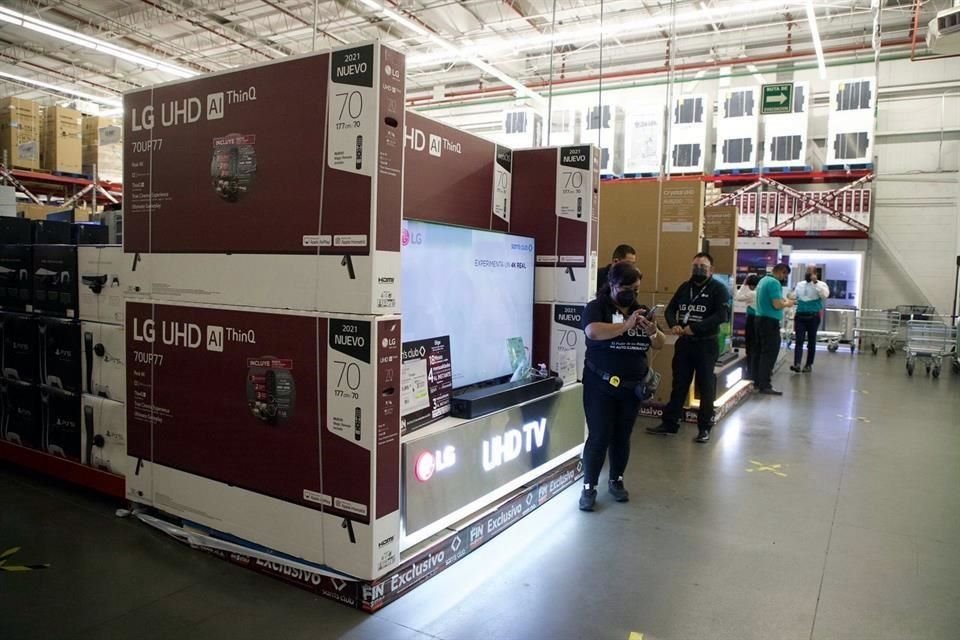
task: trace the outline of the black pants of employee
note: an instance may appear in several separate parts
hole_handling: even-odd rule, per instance
[[[756,350],[755,339],[756,341],[755,328],[755,315],[749,314],[746,316],[745,337],[745,342],[744,347],[746,359],[747,374],[746,378],[753,381],[752,355]]]
[[[585,369],[583,383],[583,401],[588,430],[588,436],[583,450],[584,483],[592,487],[598,485],[600,472],[605,458],[609,454],[609,478],[615,480],[624,474],[629,459],[631,435],[638,415],[640,402],[632,389],[616,388],[604,381],[596,373]]]
[[[698,428],[709,431],[712,426],[716,393],[716,377],[714,371],[719,352],[718,342],[716,336],[705,338],[680,337],[676,343],[672,366],[673,380],[670,400],[664,411],[664,421],[674,424],[679,424],[683,417],[683,408],[691,383],[695,380],[700,403],[698,411]]]
[[[795,318],[795,336],[796,342],[795,347],[794,362],[795,366],[799,367],[802,360],[804,345],[804,341],[808,342],[808,348],[806,362],[806,366],[812,366],[815,358],[817,339],[817,334],[820,324],[820,315],[815,313],[809,314],[805,314],[798,313]]]
[[[780,327],[780,322],[773,318],[757,316],[755,320],[755,345],[753,362],[754,386],[761,391],[772,387],[771,380],[774,368],[779,354],[781,342]]]

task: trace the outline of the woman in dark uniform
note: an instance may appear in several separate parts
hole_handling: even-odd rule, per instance
[[[587,306],[583,318],[583,326],[586,336],[586,358],[583,378],[584,408],[588,429],[588,437],[583,451],[584,485],[579,504],[581,510],[592,511],[596,501],[600,470],[609,452],[609,492],[617,502],[627,502],[630,497],[622,482],[629,456],[630,438],[650,371],[648,361],[648,351],[663,347],[664,337],[654,322],[646,317],[647,309],[637,303],[641,274],[632,264],[621,262],[610,267],[607,284]]]

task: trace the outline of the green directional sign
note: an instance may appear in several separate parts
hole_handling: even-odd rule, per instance
[[[762,84],[761,109],[761,114],[779,114],[792,112],[793,98],[793,83],[779,83],[775,84]]]

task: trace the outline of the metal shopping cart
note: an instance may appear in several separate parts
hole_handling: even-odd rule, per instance
[[[895,310],[899,317],[899,326],[896,340],[894,346],[899,347],[905,345],[907,341],[907,337],[906,333],[907,327],[907,322],[911,320],[929,320],[932,316],[936,315],[936,311],[934,307],[925,305],[898,305]]]
[[[931,316],[929,320],[908,320],[906,326],[906,345],[905,350],[907,354],[906,368],[908,375],[913,376],[918,360],[924,360],[927,374],[939,378],[943,359],[955,353],[957,338],[956,329],[952,324],[952,319],[948,317]]]
[[[875,356],[881,347],[885,345],[887,357],[892,356],[896,351],[896,343],[900,326],[901,314],[895,310],[859,309],[856,314],[853,331],[854,337],[854,345],[859,343],[862,350],[867,343]]]
[[[840,344],[849,344],[852,353],[855,349],[854,335],[855,317],[855,309],[841,309],[829,308],[824,311],[823,323],[818,335],[818,342],[825,342],[829,352],[833,353],[838,351]]]

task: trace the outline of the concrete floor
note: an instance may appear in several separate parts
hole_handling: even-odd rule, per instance
[[[710,445],[693,445],[694,427],[686,426],[681,437],[660,440],[637,431],[627,481],[633,501],[615,505],[603,494],[597,513],[577,512],[578,488],[571,489],[436,578],[371,617],[189,549],[136,522],[114,517],[114,505],[7,467],[0,467],[0,549],[23,547],[8,563],[51,563],[49,570],[0,574],[0,636],[3,640],[209,638],[504,639],[628,639],[633,632],[650,639],[953,639],[960,635],[960,379],[947,372],[941,380],[906,376],[902,356],[892,358],[819,353],[815,376],[779,373],[775,382],[788,394],[781,398],[754,397],[719,426]]]

